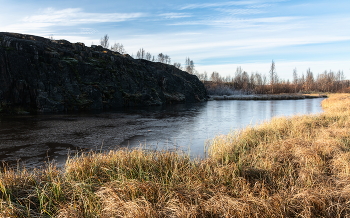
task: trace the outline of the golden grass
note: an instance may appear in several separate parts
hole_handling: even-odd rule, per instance
[[[129,150],[123,149],[106,153],[90,153],[69,159],[64,169],[58,169],[50,164],[45,168],[32,171],[21,169],[4,169],[0,174],[0,217],[180,217],[350,217],[350,95],[336,93],[321,103],[326,112],[316,115],[275,118],[268,122],[226,135],[215,137],[209,149],[210,156],[204,160],[192,160],[187,155],[169,152],[149,152],[141,150]]]

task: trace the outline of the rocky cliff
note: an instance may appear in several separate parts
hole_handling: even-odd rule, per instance
[[[24,111],[57,112],[75,110],[90,110],[113,109],[121,107],[135,106],[158,105],[185,102],[194,102],[206,100],[206,91],[203,84],[196,77],[167,64],[151,62],[144,60],[134,59],[128,55],[123,55],[98,46],[87,47],[82,43],[71,43],[65,40],[52,40],[36,36],[12,33],[0,33],[0,111],[19,109]]]

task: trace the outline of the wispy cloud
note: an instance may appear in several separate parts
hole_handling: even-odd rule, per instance
[[[218,7],[231,6],[235,6],[250,5],[258,3],[255,1],[231,1],[229,2],[223,2],[211,3],[207,3],[189,4],[184,6],[180,8],[180,10],[191,9],[195,9],[212,8]]]
[[[278,2],[286,1],[284,0],[252,0],[250,1],[233,1],[210,3],[191,4],[181,7],[181,10],[188,9],[199,9],[208,8],[212,11],[203,16],[195,16],[197,12],[193,12],[194,14],[193,19],[183,20],[167,24],[168,25],[182,26],[190,25],[197,26],[201,25],[208,26],[230,28],[254,28],[264,26],[268,28],[272,25],[280,25],[286,23],[297,22],[301,18],[297,16],[265,16],[270,11],[272,6]],[[259,15],[257,16],[251,16],[253,15]]]
[[[217,9],[217,11],[231,15],[247,15],[260,14],[265,13],[265,11],[260,9],[250,8],[233,9],[223,9],[219,8],[221,9]]]
[[[273,3],[282,2],[286,0],[252,0],[250,1],[228,1],[224,2],[208,3],[203,3],[191,4],[185,5],[180,8],[180,10],[193,9],[213,8],[225,7],[232,6],[245,6],[253,8],[257,8],[266,7],[270,5],[270,4],[267,3]]]
[[[305,46],[329,43],[340,43],[350,41],[350,36],[336,36],[317,33],[303,36],[302,31],[297,31],[293,34],[277,34],[273,37],[268,33],[263,33],[259,34],[259,29],[257,32],[228,30],[217,32],[209,29],[201,33],[189,32],[184,32],[173,37],[173,33],[169,34],[149,35],[131,37],[124,41],[126,47],[131,48],[135,51],[142,47],[151,53],[164,52],[170,55],[174,61],[179,62],[183,61],[184,54],[189,54],[197,62],[203,60],[216,60],[230,57],[234,60],[239,58],[256,55],[260,55],[266,57],[277,58],[276,53],[281,52],[289,52],[306,53]],[[135,43],[139,37],[143,40]],[[296,50],[292,52],[292,48],[296,48]],[[307,49],[315,49],[309,47]],[[255,37],[259,35],[259,38]]]
[[[162,13],[164,14],[159,14],[159,16],[164,18],[167,19],[172,19],[185,18],[192,17],[192,15],[187,13]]]
[[[36,12],[36,13],[25,16],[16,20],[0,20],[0,30],[2,31],[26,33],[47,36],[51,34],[59,35],[62,34],[62,30],[65,30],[71,34],[76,35],[80,34],[85,35],[92,35],[99,32],[97,28],[92,28],[87,26],[95,26],[97,24],[123,22],[137,19],[148,16],[146,13],[102,13],[104,12],[96,13],[89,13],[80,8],[68,8],[60,10],[52,8],[47,8]],[[72,26],[79,26],[79,29],[72,30]],[[57,31],[58,27],[60,31]]]
[[[178,22],[172,23],[168,25],[203,25],[219,27],[236,28],[250,28],[265,27],[265,30],[271,29],[274,25],[278,25],[289,24],[283,27],[284,29],[290,25],[295,26],[295,22],[300,21],[301,17],[286,16],[284,17],[271,17],[253,18],[247,19],[243,18],[231,17],[224,16],[222,17],[208,17],[202,20],[198,20]]]
[[[80,32],[79,30],[79,34],[87,35],[91,35],[96,33],[99,32],[95,29],[91,28],[79,28]]]
[[[46,26],[57,25],[67,25],[71,26],[74,25],[92,23],[115,22],[120,22],[134,19],[139,18],[146,15],[142,13],[88,13],[79,8],[69,8],[61,10],[56,10],[52,8],[47,8],[37,15],[33,15],[25,17],[22,21],[26,23],[35,24]]]
[[[249,5],[248,8],[256,8],[254,9],[259,8],[265,8],[270,7],[274,4],[270,4],[274,2],[272,2],[270,3],[265,3],[259,4]]]

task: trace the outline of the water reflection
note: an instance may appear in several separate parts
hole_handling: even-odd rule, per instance
[[[199,106],[192,106],[190,110],[185,109],[179,113],[177,117],[173,117],[172,122],[165,126],[155,134],[145,134],[136,138],[131,138],[121,143],[124,145],[137,145],[142,144],[153,149],[169,149],[169,147],[179,148],[186,151],[188,150],[194,156],[199,155],[201,158],[204,154],[205,142],[220,134],[226,134],[233,130],[243,128],[249,125],[253,125],[270,119],[275,116],[288,116],[300,114],[306,114],[323,112],[320,103],[323,99],[306,99],[308,100],[268,101],[214,101],[208,102]],[[157,120],[157,122],[166,123],[168,119]],[[167,109],[162,112],[160,113],[167,113]]]
[[[142,145],[150,149],[180,149],[188,152],[193,156],[203,157],[206,141],[220,134],[226,134],[234,130],[270,119],[274,116],[317,113],[323,111],[320,105],[321,99],[308,99],[304,100],[272,101],[213,101],[195,104],[186,104],[163,107],[157,107],[137,109],[129,109],[125,111],[78,114],[66,114],[0,117],[0,160],[14,162],[19,159],[26,161],[27,165],[37,166],[41,164],[49,157],[63,163],[69,151],[80,150],[93,150],[97,149],[108,150],[124,146],[134,147]]]

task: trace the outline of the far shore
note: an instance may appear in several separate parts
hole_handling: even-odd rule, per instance
[[[326,98],[329,96],[322,94],[274,94],[255,94],[251,95],[224,95],[220,96],[216,95],[209,95],[209,99],[207,100],[292,100],[303,99],[322,98]]]

